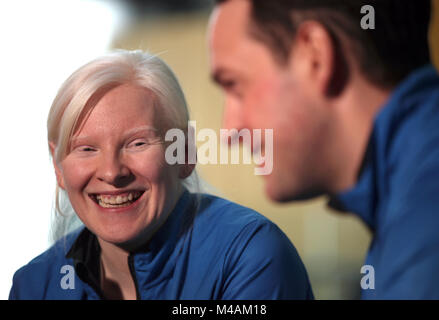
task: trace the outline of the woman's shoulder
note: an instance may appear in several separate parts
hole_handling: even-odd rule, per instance
[[[224,278],[227,283],[223,298],[234,299],[254,299],[263,297],[267,299],[303,299],[312,297],[312,293],[305,268],[297,251],[292,243],[282,230],[274,223],[257,211],[220,197],[201,194],[199,215],[195,221],[192,236],[192,246],[202,261],[208,261],[208,257],[212,257],[212,261],[219,267]]]
[[[252,209],[224,198],[215,195],[207,194],[199,194],[199,218],[207,220],[211,223],[215,222],[217,224],[230,228],[236,227],[237,228],[243,227],[249,224],[272,224],[272,222],[260,213]]]
[[[260,213],[252,209],[221,197],[208,194],[198,194],[199,198],[199,206],[198,213],[194,222],[194,228],[195,234],[201,238],[218,239],[225,243],[229,242],[238,237],[244,237],[251,238],[256,234],[261,232],[271,234],[272,237],[288,241],[283,232],[279,229],[277,225]]]

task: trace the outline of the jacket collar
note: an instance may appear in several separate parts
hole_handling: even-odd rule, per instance
[[[357,214],[368,226],[373,232],[376,228],[376,211],[383,194],[387,191],[388,182],[386,178],[389,166],[398,161],[398,154],[392,153],[393,141],[395,133],[402,122],[407,119],[408,114],[421,105],[420,101],[425,92],[431,90],[431,86],[438,86],[439,81],[437,70],[431,65],[427,65],[415,71],[406,78],[394,91],[388,101],[378,113],[375,119],[371,135],[356,185],[352,188],[344,192],[331,196],[328,205],[336,210],[353,212]]]
[[[83,229],[80,233],[67,253],[65,257],[73,260],[75,271],[78,277],[93,288],[98,294],[101,294],[100,287],[100,254],[101,250],[96,236],[85,227]]]
[[[137,278],[139,288],[146,289],[155,286],[173,274],[177,258],[185,242],[186,236],[191,230],[197,209],[196,204],[197,195],[185,191],[177,203],[173,211],[165,223],[156,233],[150,241],[147,247],[141,249],[135,252],[131,253],[130,258],[132,259]]]
[[[137,259],[136,267],[143,269],[152,269],[155,273],[160,272],[163,266],[172,252],[181,233],[191,227],[193,220],[195,211],[187,208],[190,203],[195,203],[191,200],[196,196],[191,194],[185,189],[178,201],[175,207],[161,228],[156,232],[147,245],[134,252],[130,253],[131,256],[135,256]],[[75,270],[79,278],[88,284],[99,294],[103,297],[100,287],[100,257],[101,249],[97,238],[88,228],[84,227],[79,234],[67,253],[66,258],[73,259]]]

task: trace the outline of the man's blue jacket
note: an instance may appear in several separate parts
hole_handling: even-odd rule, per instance
[[[426,66],[414,72],[396,88],[386,105],[377,115],[361,172],[357,183],[351,190],[335,196],[332,202],[334,207],[355,213],[366,223],[373,233],[373,238],[365,264],[371,266],[365,271],[362,295],[363,299],[439,299],[439,76],[434,66]]]

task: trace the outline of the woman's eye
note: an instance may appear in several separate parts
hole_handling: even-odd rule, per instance
[[[147,143],[145,141],[139,140],[138,140],[131,142],[128,146],[129,148],[133,148],[145,146]]]
[[[91,152],[95,150],[96,149],[94,149],[90,147],[80,147],[79,150],[83,152]]]
[[[145,144],[144,142],[137,142],[133,145],[137,147],[140,146],[141,146]]]

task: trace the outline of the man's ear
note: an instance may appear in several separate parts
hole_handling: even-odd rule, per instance
[[[56,147],[56,146],[53,142],[49,142],[49,147],[52,158],[53,165],[55,170],[56,177],[58,185],[60,188],[65,189],[64,181],[62,173],[60,168],[56,161],[55,153]]]
[[[291,66],[292,70],[299,70],[299,77],[306,80],[314,92],[318,94],[331,97],[339,94],[344,87],[347,80],[348,73],[347,62],[344,56],[339,42],[333,37],[328,29],[318,21],[306,21],[299,25],[289,59],[295,59]]]

